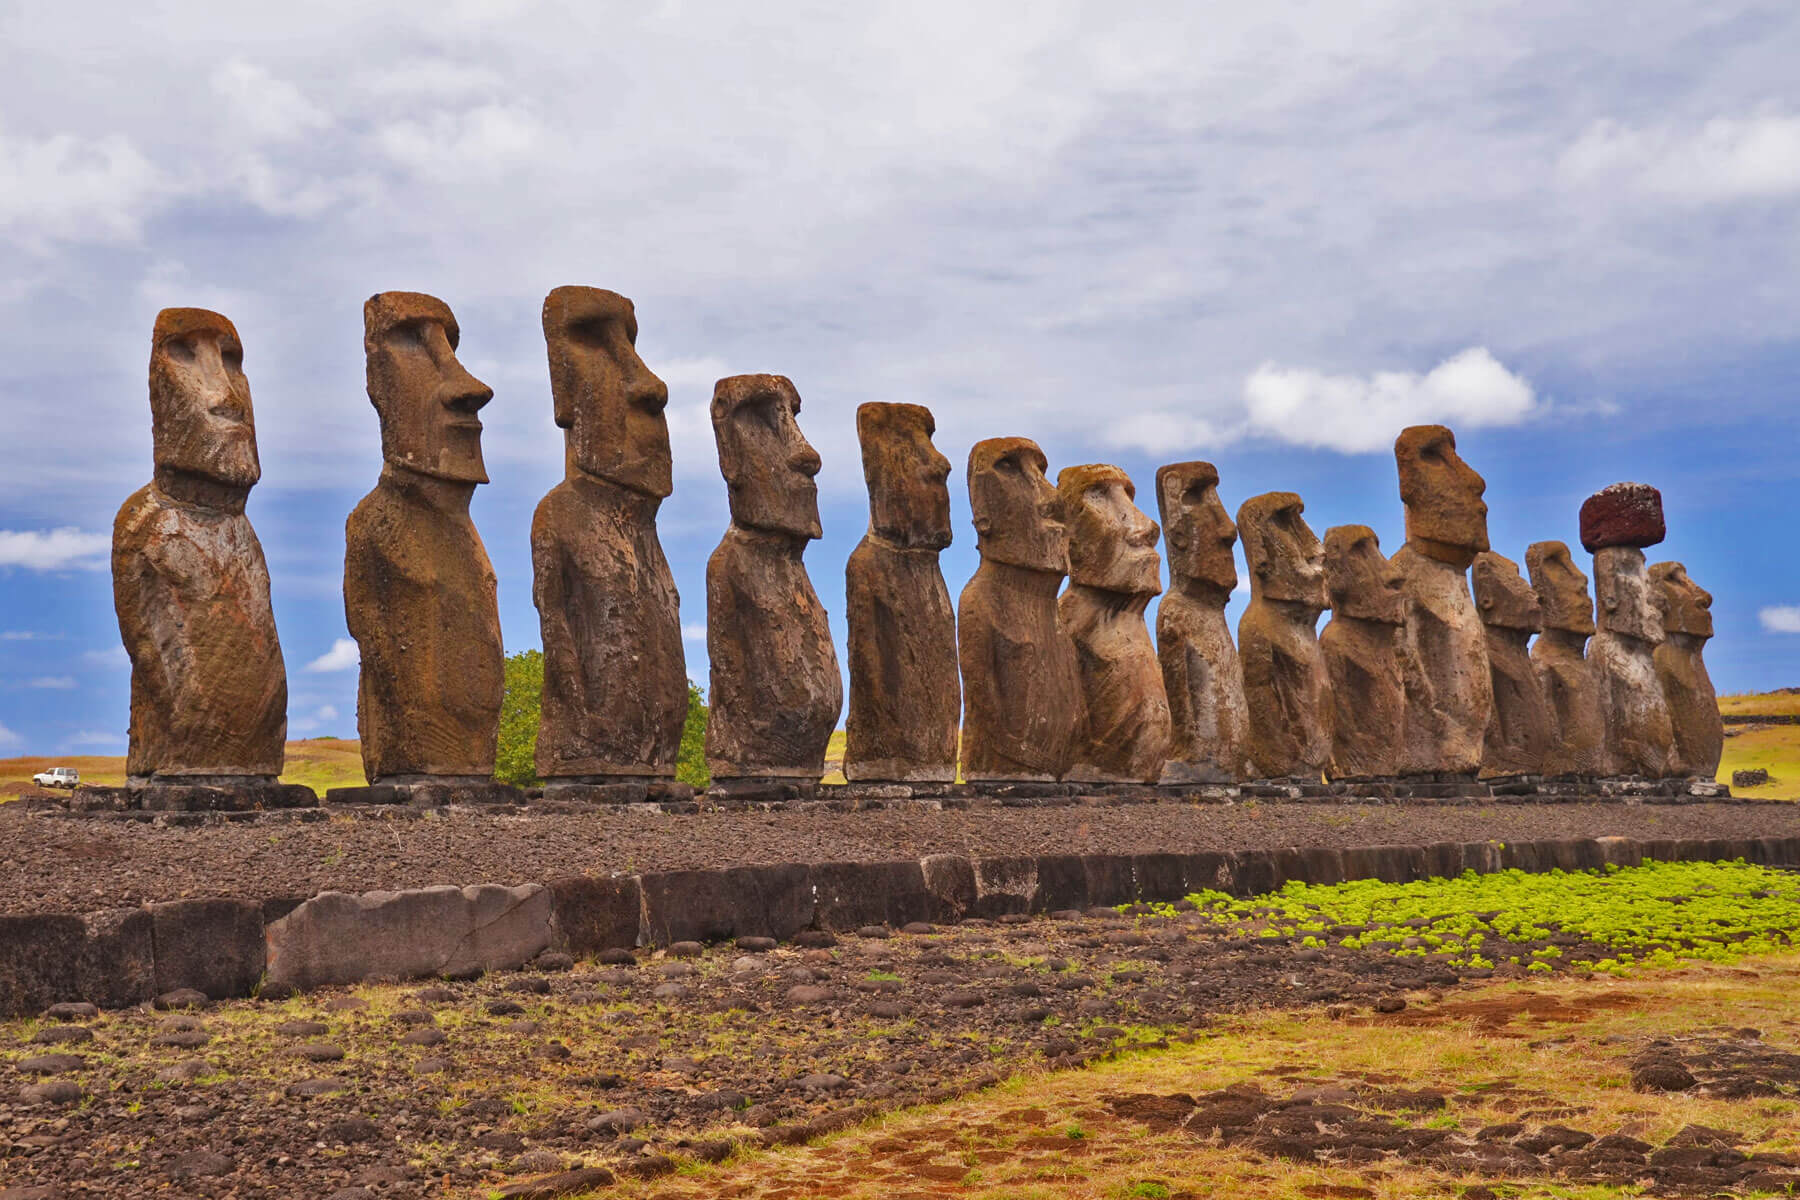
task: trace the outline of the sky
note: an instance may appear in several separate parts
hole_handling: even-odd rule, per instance
[[[961,466],[973,441],[1002,434],[1036,438],[1052,466],[1113,461],[1137,479],[1148,512],[1158,464],[1199,457],[1217,463],[1228,508],[1264,490],[1299,491],[1313,528],[1368,523],[1391,553],[1403,535],[1391,440],[1407,423],[1446,422],[1487,484],[1493,548],[1519,561],[1532,540],[1576,541],[1581,499],[1619,479],[1662,489],[1670,535],[1649,557],[1679,559],[1717,599],[1708,663],[1721,693],[1800,684],[1800,565],[1793,555],[1800,303],[1800,10],[1788,3],[1053,3],[543,5],[520,2],[167,3],[0,6],[0,430],[14,447],[0,479],[0,754],[123,753],[130,691],[106,571],[113,514],[151,474],[146,369],[154,314],[168,305],[216,308],[236,322],[255,401],[263,475],[247,509],[266,550],[290,686],[290,735],[355,735],[356,660],[341,600],[343,520],[380,471],[378,427],[364,390],[360,305],[378,290],[425,290],[458,314],[464,363],[496,392],[483,415],[489,475],[472,511],[494,563],[507,650],[538,646],[527,537],[532,510],[563,470],[538,314],[545,293],[563,283],[607,287],[635,300],[643,359],[668,383],[676,479],[659,528],[682,595],[689,675],[705,685],[704,563],[728,521],[706,405],[716,378],[750,371],[787,374],[804,397],[800,425],[820,452],[824,537],[805,558],[842,645],[844,561],[868,522],[853,410],[869,399],[928,404],[949,458],[957,540],[941,560],[954,595],[976,563]]]

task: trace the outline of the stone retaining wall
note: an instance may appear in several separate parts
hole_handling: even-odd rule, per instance
[[[1143,900],[1174,900],[1201,888],[1254,896],[1293,881],[1327,884],[1365,878],[1399,882],[1515,868],[1531,872],[1636,865],[1643,861],[1744,861],[1800,868],[1800,838],[1665,840],[1606,837],[1506,844],[1493,842],[1128,855],[1097,854],[974,858],[940,854],[919,860],[770,865],[610,876],[573,876],[541,884],[442,887],[254,901],[225,898],[183,900],[93,913],[0,916],[0,1016],[30,1015],[60,1001],[86,1000],[104,1007],[127,1007],[179,988],[193,988],[215,999],[253,995],[278,996],[314,987],[371,980],[462,975],[519,967],[549,948],[584,956],[610,949],[756,936],[787,940],[802,932],[1040,913]]]

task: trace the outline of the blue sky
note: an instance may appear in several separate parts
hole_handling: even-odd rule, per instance
[[[702,570],[727,518],[705,407],[714,378],[752,370],[791,375],[804,398],[801,426],[821,452],[825,537],[807,559],[841,640],[843,562],[868,521],[852,412],[865,399],[927,403],[951,460],[958,540],[942,560],[954,593],[974,567],[960,465],[972,441],[1001,433],[1036,437],[1056,467],[1111,460],[1146,485],[1160,462],[1211,458],[1229,506],[1268,489],[1300,491],[1314,527],[1367,522],[1391,552],[1402,535],[1390,440],[1408,422],[1445,420],[1488,483],[1494,548],[1519,560],[1532,539],[1575,539],[1580,500],[1608,482],[1642,479],[1663,489],[1671,536],[1651,557],[1680,559],[1718,599],[1709,663],[1721,691],[1800,684],[1800,568],[1792,554],[1800,313],[1800,18],[1790,4],[1264,4],[1225,14],[1183,4],[882,5],[642,6],[627,14],[512,3],[310,4],[300,11],[178,2],[159,6],[14,6],[0,13],[0,412],[14,453],[0,480],[0,753],[123,752],[128,690],[104,562],[113,512],[151,473],[146,361],[155,311],[190,304],[226,312],[243,334],[265,472],[249,508],[268,555],[298,735],[354,732],[355,666],[340,653],[343,519],[379,470],[377,426],[363,390],[359,310],[376,290],[427,290],[447,300],[462,322],[464,361],[497,392],[484,414],[490,476],[473,509],[497,569],[507,648],[537,645],[526,536],[532,507],[561,472],[538,315],[544,293],[567,282],[613,288],[637,302],[644,360],[669,382],[677,486],[660,523],[691,629],[704,629]],[[704,641],[688,642],[690,674],[705,683]]]

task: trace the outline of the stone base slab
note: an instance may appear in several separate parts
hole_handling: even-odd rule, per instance
[[[319,802],[316,794],[304,785],[276,783],[221,786],[197,784],[155,783],[123,787],[82,785],[63,798],[61,806],[73,812],[249,812],[316,807]]]
[[[592,805],[650,804],[689,804],[694,801],[695,789],[690,785],[666,778],[645,778],[641,779],[619,779],[597,782],[548,780],[541,790],[534,788],[530,794],[533,801],[558,802]]]
[[[400,805],[414,807],[441,807],[451,805],[523,805],[527,796],[521,789],[495,781],[478,782],[418,782],[383,784],[329,789],[324,800],[329,805]]]

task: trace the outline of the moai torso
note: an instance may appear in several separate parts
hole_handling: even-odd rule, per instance
[[[1324,561],[1333,613],[1319,638],[1327,669],[1333,703],[1332,750],[1329,773],[1333,779],[1368,779],[1393,777],[1399,770],[1405,714],[1405,695],[1399,639],[1407,608],[1401,574],[1381,552],[1376,534],[1366,526],[1340,526],[1327,530]]]
[[[1606,725],[1606,771],[1612,775],[1660,778],[1670,773],[1674,751],[1674,737],[1668,705],[1656,672],[1653,652],[1663,638],[1662,619],[1646,569],[1643,547],[1659,542],[1664,534],[1659,493],[1646,485],[1617,483],[1585,501],[1581,512],[1582,544],[1593,552],[1598,631],[1588,651],[1599,680]]]
[[[1549,776],[1594,776],[1605,772],[1605,720],[1598,676],[1584,649],[1595,628],[1587,577],[1576,567],[1566,545],[1553,541],[1535,543],[1527,549],[1527,565],[1533,589],[1539,597],[1545,628],[1531,648],[1530,656],[1545,697],[1554,734],[1540,773]]]
[[[928,410],[918,405],[869,403],[858,407],[858,427],[871,503],[871,527],[847,561],[846,580],[850,689],[844,773],[850,781],[954,782],[956,774],[957,733],[961,711],[955,613],[939,564],[939,551],[951,542],[947,477],[951,466],[929,441],[936,426]]]
[[[1494,700],[1485,742],[1483,773],[1490,775],[1542,774],[1556,736],[1554,723],[1542,682],[1531,660],[1528,644],[1532,635],[1544,628],[1539,598],[1520,575],[1516,564],[1494,552],[1483,552],[1473,563],[1473,590],[1483,622]]]
[[[1467,569],[1474,556],[1487,548],[1485,481],[1456,454],[1454,436],[1443,426],[1415,426],[1403,431],[1395,443],[1402,499],[1406,507],[1407,542],[1392,560],[1402,575],[1409,609],[1401,640],[1407,702],[1401,772],[1408,775],[1473,775],[1480,770],[1493,698],[1485,635],[1467,583]]]
[[[820,536],[815,477],[820,461],[796,425],[801,400],[789,379],[769,374],[720,379],[712,403],[712,419],[731,504],[732,524],[707,565],[708,641],[711,670],[706,755],[714,779],[783,779],[814,782],[823,774],[825,753],[843,707],[843,685],[825,611],[801,560],[806,544]]]
[[[667,387],[642,363],[635,350],[637,323],[631,301],[610,291],[565,286],[550,293],[542,310],[557,424],[565,430],[566,478],[538,505],[532,525],[533,595],[540,617],[544,654],[542,713],[536,749],[536,772],[545,779],[609,781],[622,777],[672,777],[687,712],[687,677],[676,588],[654,524],[661,502],[671,492],[671,460],[666,420]]]
[[[1716,776],[1725,737],[1716,694],[1701,653],[1706,641],[1712,637],[1711,595],[1692,582],[1681,563],[1668,562],[1652,565],[1649,577],[1661,596],[1665,638],[1652,655],[1671,718],[1674,752],[1669,774],[1680,777],[1710,780]]]
[[[1068,467],[1058,474],[1058,489],[1070,533],[1070,585],[1059,600],[1059,619],[1075,646],[1083,693],[1083,717],[1067,779],[1097,782],[1157,782],[1167,760],[1171,738],[1170,717],[1159,661],[1144,616],[1148,603],[1161,589],[1156,524],[1134,506],[1135,489],[1123,471],[1109,465]]]
[[[156,478],[125,501],[114,524],[112,562],[115,609],[132,669],[128,777],[134,782],[253,777],[272,780],[283,768],[287,694],[285,669],[271,609],[269,577],[262,549],[244,511],[245,497],[260,476],[249,387],[241,369],[242,348],[232,323],[219,314],[197,309],[169,309],[157,317],[150,370]]]
[[[980,565],[959,598],[957,614],[959,662],[964,703],[960,770],[967,781],[1057,780],[1069,769],[1082,716],[1082,690],[1075,648],[1058,622],[1057,595],[1068,565],[1067,534],[1059,495],[1043,474],[1047,463],[1040,449],[1027,439],[1002,438],[979,442],[971,450],[968,469],[969,491],[981,553]]]
[[[1302,518],[1303,504],[1295,493],[1270,493],[1247,500],[1236,517],[1252,578],[1252,599],[1238,626],[1238,648],[1250,721],[1250,758],[1257,778],[1298,778],[1317,783],[1331,758],[1333,703],[1328,672],[1315,625],[1326,603],[1322,545]]]
[[[365,347],[370,397],[381,419],[385,463],[377,484],[346,521],[345,609],[348,629],[360,648],[358,723],[365,773],[371,783],[414,781],[421,778],[485,781],[493,774],[503,685],[503,656],[494,572],[468,512],[475,486],[486,481],[475,414],[493,395],[455,359],[460,333],[447,305],[416,293],[382,293],[365,304]]]
[[[1169,560],[1170,590],[1158,606],[1156,649],[1172,725],[1169,758],[1162,777],[1166,783],[1231,782],[1252,776],[1248,757],[1249,721],[1240,662],[1224,609],[1238,581],[1232,551],[1238,534],[1217,493],[1218,473],[1210,462],[1167,464],[1157,472],[1157,489]]]

